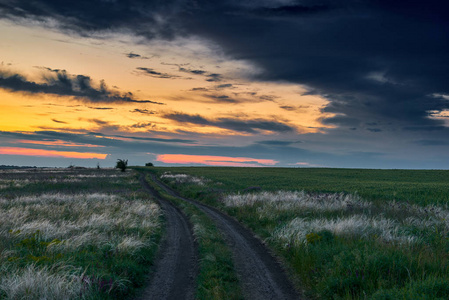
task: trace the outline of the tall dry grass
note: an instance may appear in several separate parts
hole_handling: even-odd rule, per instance
[[[64,182],[60,192],[47,190],[44,194],[26,193],[26,189],[13,198],[9,193],[0,196],[0,298],[13,299],[62,299],[103,298],[107,294],[122,295],[142,282],[154,249],[155,236],[160,235],[161,222],[161,208],[144,194],[139,194],[132,190],[139,186],[135,178],[115,174],[111,172],[99,174],[80,174],[72,173],[73,177],[68,177],[66,172],[51,171],[56,177],[55,182]],[[74,193],[71,180],[75,178],[89,185],[94,177],[101,187],[97,188],[98,192],[82,192]],[[119,193],[114,194],[102,192],[104,188],[108,189],[110,184],[122,188]],[[34,173],[29,175],[33,178],[28,186],[39,184],[40,177]],[[49,179],[46,174],[38,174],[47,185]],[[27,173],[17,173],[26,177]],[[130,282],[131,278],[140,282]],[[64,189],[72,192],[67,194]]]

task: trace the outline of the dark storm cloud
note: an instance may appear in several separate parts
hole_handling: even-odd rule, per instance
[[[120,135],[112,135],[112,137],[126,138],[131,140],[140,141],[156,142],[167,143],[195,144],[198,143],[197,141],[189,139],[173,139],[153,138],[149,138],[130,136],[132,137]]]
[[[56,123],[67,124],[67,122],[58,120],[56,119],[52,119],[52,121]]]
[[[345,116],[335,116],[333,117],[325,118],[320,121],[325,124],[335,124],[350,127],[357,126],[362,122],[358,119]]]
[[[208,88],[202,87],[193,88],[189,91],[198,92],[202,92],[200,91],[207,92],[216,91],[231,88],[235,87],[234,86],[233,84],[219,84],[221,85],[216,85],[216,86],[212,88]],[[251,95],[254,96],[255,96],[256,93],[255,93]]]
[[[110,122],[101,120],[99,119],[87,119],[87,121],[94,123],[101,126],[109,126],[110,124]]]
[[[183,15],[184,28],[214,40],[224,47],[226,53],[234,58],[252,61],[266,71],[258,78],[266,80],[283,80],[307,85],[310,89],[309,94],[322,95],[330,101],[324,111],[346,116],[326,119],[326,123],[341,126],[353,126],[360,120],[371,122],[382,121],[382,126],[393,130],[411,126],[442,126],[442,121],[428,118],[428,111],[439,111],[449,108],[449,102],[442,98],[429,96],[435,94],[449,94],[446,72],[449,67],[449,41],[447,37],[449,31],[448,2],[433,0],[429,2],[391,1],[382,0],[370,1],[290,1],[288,5],[281,5],[279,1],[244,2],[231,0],[215,2],[197,0],[196,4],[195,17],[187,13]]]
[[[50,94],[60,96],[72,96],[82,101],[96,103],[141,103],[164,104],[158,102],[147,100],[136,100],[131,92],[122,94],[109,89],[104,81],[101,81],[98,87],[93,86],[92,80],[89,76],[83,75],[72,75],[63,70],[44,68],[40,68],[44,70],[43,79],[44,83],[38,83],[28,80],[23,76],[19,74],[10,74],[0,70],[0,88],[15,92],[22,92],[36,94]]]
[[[248,1],[230,0],[216,1],[158,0],[112,1],[0,0],[0,17],[21,21],[38,20],[42,24],[56,24],[58,28],[82,35],[95,35],[104,32],[128,32],[148,38],[181,36],[187,39],[190,34],[219,44],[228,58],[251,62],[264,72],[254,79],[297,83],[307,85],[310,95],[321,95],[330,101],[322,111],[336,115],[322,120],[327,124],[336,125],[342,129],[328,129],[328,135],[314,135],[323,142],[333,138],[333,142],[325,145],[330,149],[340,142],[337,134],[350,129],[361,129],[349,132],[362,140],[365,135],[374,138],[386,135],[405,136],[408,141],[438,141],[447,139],[449,131],[441,119],[429,118],[449,107],[449,101],[440,95],[449,95],[446,72],[449,68],[449,39],[448,2],[439,0],[418,1],[364,0],[298,0],[284,1],[268,0]],[[418,167],[447,166],[447,162],[430,164],[416,159],[392,160],[362,152],[339,156],[328,153],[309,152],[291,146],[279,147],[279,151],[272,151],[272,145],[255,145],[248,147],[162,147],[155,142],[154,152],[171,153],[232,155],[239,156],[246,153],[253,153],[255,157],[285,160],[299,157],[317,165],[355,167]],[[201,116],[173,114],[174,119],[185,119],[186,123],[225,128],[230,127],[226,119],[208,119]],[[211,82],[217,82],[223,79],[221,75],[196,68],[185,72],[192,76],[197,75]],[[254,132],[261,130],[244,123],[251,121],[237,120],[240,125]],[[435,157],[448,157],[444,147],[435,147],[442,151]],[[134,143],[122,143],[120,147],[133,150]],[[375,134],[368,129],[383,130]],[[104,143],[121,143],[105,139]]]
[[[449,145],[449,141],[441,140],[419,140],[414,142],[416,143],[416,144],[424,146],[447,146]]]
[[[188,73],[194,75],[201,75],[205,77],[207,82],[218,82],[222,81],[222,76],[221,74],[208,72],[204,70],[192,69],[188,69],[183,67],[179,67],[179,71],[181,72]]]
[[[149,59],[148,57],[142,56],[142,55],[131,52],[129,53],[128,53],[125,55],[129,58],[134,59]]]
[[[448,160],[441,161],[426,157],[421,161],[411,158],[387,159],[384,153],[354,152],[338,155],[334,153],[319,151],[313,151],[287,145],[276,147],[273,152],[273,145],[256,144],[239,146],[203,146],[199,144],[193,147],[189,144],[198,143],[192,140],[147,138],[122,135],[106,135],[96,132],[80,131],[76,133],[49,131],[39,131],[30,133],[10,132],[0,132],[0,144],[4,147],[18,147],[17,140],[56,141],[64,140],[68,142],[101,146],[101,153],[106,153],[120,157],[132,157],[133,164],[143,164],[148,162],[149,151],[154,154],[176,154],[211,155],[233,157],[247,157],[278,160],[280,166],[293,165],[298,162],[306,162],[312,165],[324,167],[387,168],[448,168]],[[56,145],[46,145],[20,144],[21,148],[34,148],[54,150],[68,148]],[[1,159],[21,165],[27,159],[24,155],[16,158],[12,156],[3,156]],[[77,147],[70,147],[71,151],[85,151],[92,152],[92,147],[86,148],[81,145]],[[41,165],[55,165],[54,159]],[[34,156],[29,164],[33,165],[37,164]],[[447,151],[441,150],[442,156],[447,158]],[[116,157],[109,162],[112,167],[115,163]],[[68,161],[63,166],[67,165],[72,161]]]
[[[382,121],[383,126],[393,130],[406,127],[427,128],[443,126],[443,121],[429,118],[429,111],[440,111],[449,108],[449,102],[442,97],[430,96],[437,94],[449,94],[446,77],[449,61],[449,16],[448,2],[439,0],[419,1],[357,0],[247,1],[226,0],[220,1],[195,0],[110,1],[100,0],[89,1],[23,0],[0,0],[0,17],[18,20],[52,21],[45,24],[54,24],[61,29],[88,35],[104,32],[127,31],[146,38],[196,35],[214,41],[223,47],[225,54],[234,59],[241,59],[255,63],[265,71],[259,78],[265,80],[280,80],[307,85],[310,89],[309,94],[320,94],[330,101],[324,111],[346,116],[349,119],[329,118],[326,123],[341,126],[354,126],[348,121],[358,119],[368,122]],[[203,70],[183,68],[179,71],[204,76],[206,81],[215,82],[222,80],[221,75]],[[148,69],[150,75],[165,78],[169,75]],[[28,89],[37,88],[29,85]]]
[[[183,68],[185,67],[181,67],[180,66],[179,71],[186,73],[189,73],[195,75],[203,75],[207,74],[207,72],[203,70],[189,69]]]
[[[294,128],[286,124],[280,122],[261,119],[247,120],[243,120],[231,118],[218,118],[214,120],[208,119],[203,117],[199,115],[192,115],[181,113],[174,113],[170,114],[166,114],[164,117],[167,119],[173,120],[180,123],[187,123],[199,125],[204,126],[209,126],[221,128],[235,131],[239,132],[252,133],[257,133],[261,131],[268,131],[281,133],[292,132],[294,131]]]
[[[211,82],[218,82],[222,80],[221,74],[215,73],[210,74],[206,75],[207,78],[206,81]]]
[[[169,143],[194,144],[198,142],[190,139],[149,138],[132,136],[118,135],[107,135],[97,132],[89,132],[73,133],[54,131],[45,130],[43,131],[38,131],[30,133],[0,131],[0,137],[4,139],[7,138],[13,140],[23,140],[46,141],[54,141],[63,140],[69,142],[87,144],[92,144],[102,146],[119,146],[126,142],[122,140],[110,139],[111,138],[118,138],[140,142],[148,142]]]
[[[158,72],[151,68],[142,67],[138,67],[136,68],[139,72],[140,73],[151,77],[158,78],[169,79],[178,78],[179,76],[169,74],[165,73]]]
[[[442,126],[433,126],[429,125],[431,126],[416,126],[404,127],[403,129],[407,131],[447,131],[448,127]]]
[[[129,112],[135,113],[146,114],[151,115],[156,113],[154,111],[150,111],[146,109],[135,109]]]
[[[288,111],[293,111],[302,112],[306,111],[304,110],[308,108],[311,106],[301,106],[303,105],[297,106],[286,105],[283,105],[279,106],[280,108]]]
[[[111,110],[114,108],[108,107],[89,107],[90,109],[101,110]]]
[[[310,6],[302,5],[287,5],[285,6],[280,6],[271,8],[269,7],[265,7],[256,9],[252,12],[256,15],[267,16],[302,16],[307,15],[329,11],[331,7],[324,5],[314,5]]]
[[[267,140],[265,141],[260,141],[255,143],[255,144],[271,146],[280,147],[288,146],[293,144],[300,143],[302,142],[300,141],[290,141],[272,140]]]
[[[285,105],[279,107],[281,108],[288,111],[294,111],[297,109],[293,106]]]
[[[206,97],[213,100],[216,103],[239,103],[240,101],[236,99],[230,97],[226,95],[205,95],[205,97]]]
[[[116,31],[130,31],[138,35],[144,36],[148,38],[161,37],[173,37],[173,32],[171,19],[179,8],[178,0],[151,0],[153,1],[139,0],[130,1],[124,0],[116,0],[112,1],[104,0],[87,0],[69,1],[47,0],[0,0],[0,17],[12,19],[16,22],[22,22],[26,23],[32,20],[36,20],[48,26],[56,26],[61,29],[68,32],[80,35],[88,35],[101,33],[103,31],[113,32]]]
[[[194,144],[198,141],[179,139],[161,139],[153,138],[133,137],[121,135],[106,135],[96,132],[67,133],[51,131],[39,131],[31,133],[3,132],[0,131],[0,140],[4,146],[9,142],[17,140],[56,141],[63,140],[69,142],[80,144],[98,145],[106,148],[101,148],[102,153],[114,154],[119,153],[133,154],[133,157],[140,155],[144,155],[144,160],[148,158],[148,151],[158,154],[177,154],[208,155],[212,153],[217,156],[240,157],[244,156],[248,157],[265,159],[267,158],[279,160],[292,156],[292,154],[299,155],[303,158],[312,158],[317,159],[321,154],[287,146],[283,147],[279,147],[277,153],[269,153],[272,151],[271,147],[266,148],[263,144],[236,147],[234,146],[205,146],[197,145],[193,147],[189,144]],[[44,149],[65,148],[61,146],[38,145],[38,148]],[[69,147],[73,151],[77,151],[86,150],[86,147]],[[20,147],[35,148],[37,145],[27,144],[21,144]]]
[[[130,126],[130,128],[135,128],[139,129],[144,128],[154,128],[155,126],[156,125],[150,122],[146,123],[137,123]]]
[[[202,87],[198,87],[200,88],[193,88],[189,91],[209,91],[209,89]]]
[[[234,86],[231,84],[222,84],[215,86],[216,89],[220,89],[231,88]]]

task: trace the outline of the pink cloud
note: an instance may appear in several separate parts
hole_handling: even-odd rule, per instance
[[[68,151],[60,151],[39,149],[35,149],[12,147],[0,147],[0,154],[9,155],[35,156],[48,157],[61,157],[68,158],[91,159],[105,159],[107,156],[107,154],[93,153],[76,152]]]
[[[223,166],[246,167],[250,167],[271,166],[275,165],[279,162],[271,159],[261,159],[242,157],[213,156],[205,155],[196,155],[174,154],[161,154],[163,155],[158,155],[156,160],[162,162],[166,163],[181,164],[202,164],[212,166]]]

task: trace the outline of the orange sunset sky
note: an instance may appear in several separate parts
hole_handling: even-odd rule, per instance
[[[444,34],[436,30],[439,21],[423,17],[419,22],[405,17],[408,12],[398,11],[387,5],[353,7],[353,11],[333,10],[334,6],[346,7],[351,4],[338,3],[315,7],[309,1],[280,1],[240,4],[235,1],[224,1],[220,4],[184,1],[161,5],[151,1],[126,4],[122,1],[98,1],[98,8],[84,2],[63,4],[56,1],[0,1],[0,165],[67,166],[71,164],[92,167],[98,165],[112,167],[117,159],[128,159],[131,166],[152,162],[158,165],[174,165],[393,168],[448,168],[448,125],[449,92],[438,69],[447,64],[446,53],[440,49]],[[416,46],[407,33],[393,48],[388,45],[405,29],[423,28],[413,36],[427,46]],[[385,15],[385,28],[373,28],[378,15]],[[432,65],[413,69],[410,63],[428,61]],[[372,44],[370,49],[357,39],[362,35]],[[405,18],[408,27],[398,23],[399,18]]]

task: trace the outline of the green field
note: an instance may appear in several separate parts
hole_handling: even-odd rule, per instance
[[[356,193],[367,200],[389,200],[408,201],[421,204],[449,203],[449,171],[445,170],[389,170],[355,169],[302,168],[241,168],[219,167],[182,167],[162,168],[154,168],[160,173],[166,172],[190,174],[196,176],[202,176],[223,184],[220,188],[225,191],[241,191],[250,187],[259,187],[266,191],[285,190],[303,190],[313,192],[337,192]]]
[[[232,255],[223,238],[212,220],[207,217],[201,210],[192,204],[168,195],[156,184],[149,178],[146,179],[150,184],[165,200],[170,201],[178,207],[188,217],[193,229],[193,233],[198,246],[198,253],[200,262],[197,283],[195,299],[201,300],[212,299],[222,300],[229,299],[233,299],[238,300],[243,299],[242,292],[232,259]]]
[[[121,173],[115,170],[97,169],[72,170],[66,169],[41,169],[39,170],[9,170],[0,172],[0,299],[123,299],[132,297],[147,284],[147,280],[163,230],[161,209],[141,188],[134,172]]]
[[[295,285],[309,299],[449,299],[449,171],[332,169],[241,168],[204,167],[176,168],[148,167],[138,170],[156,173],[162,180],[185,196],[204,202],[233,216],[262,239],[281,261]],[[7,171],[0,172],[0,298],[14,299],[44,297],[51,299],[129,299],[145,286],[164,227],[162,213],[158,205],[141,188],[136,172],[121,173],[115,170],[95,170],[44,169]],[[229,249],[211,219],[190,204],[166,195],[153,184],[163,197],[184,211],[191,221],[199,248],[200,266],[196,295],[197,299],[236,299],[242,297]]]
[[[449,299],[449,209],[446,205],[449,201],[449,171],[393,170],[249,168],[192,168],[149,168],[148,171],[155,172],[168,184],[185,196],[197,199],[216,207],[235,217],[266,242],[281,260],[298,288],[310,299]]]

